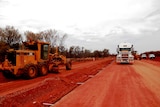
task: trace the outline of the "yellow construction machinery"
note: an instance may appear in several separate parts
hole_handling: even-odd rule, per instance
[[[70,70],[72,65],[70,60],[68,60],[65,56],[61,55],[58,54],[58,50],[55,54],[51,54],[50,51],[50,45],[48,42],[36,41],[30,41],[26,42],[23,42],[24,49],[20,50],[14,50],[12,49],[8,50],[7,54],[5,58],[5,61],[0,65],[0,69],[5,77],[7,78],[14,77],[18,77],[22,76],[27,79],[31,79],[36,77],[39,75],[41,76],[49,74],[47,73],[50,72],[58,72],[58,65],[62,64],[66,65],[66,70]]]

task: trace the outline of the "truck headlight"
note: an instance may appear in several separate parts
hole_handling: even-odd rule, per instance
[[[129,57],[129,59],[134,59],[134,57]]]

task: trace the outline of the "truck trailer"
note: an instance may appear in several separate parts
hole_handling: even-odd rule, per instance
[[[134,63],[134,57],[132,53],[134,50],[133,49],[133,45],[131,43],[123,42],[124,43],[120,43],[117,47],[117,51],[116,62],[119,63]]]

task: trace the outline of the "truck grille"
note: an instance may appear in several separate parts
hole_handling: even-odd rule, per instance
[[[122,58],[128,58],[128,54],[122,54]]]

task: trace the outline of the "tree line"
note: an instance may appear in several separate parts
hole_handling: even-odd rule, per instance
[[[13,48],[17,50],[22,46],[22,42],[24,38],[23,37],[25,37],[26,41],[32,40],[35,41],[39,40],[42,41],[49,42],[51,47],[51,53],[54,53],[56,49],[57,45],[59,47],[58,49],[59,53],[71,58],[75,58],[96,57],[107,57],[109,54],[109,50],[107,49],[102,50],[104,51],[96,50],[92,52],[90,50],[83,48],[85,47],[76,46],[72,46],[68,49],[64,46],[64,42],[68,35],[68,34],[57,31],[59,30],[52,29],[41,31],[37,33],[35,33],[31,31],[26,31],[22,34],[24,34],[24,36],[20,33],[18,29],[16,29],[12,26],[7,26],[4,28],[0,28],[0,61],[3,61],[4,59],[4,57],[8,49]]]

